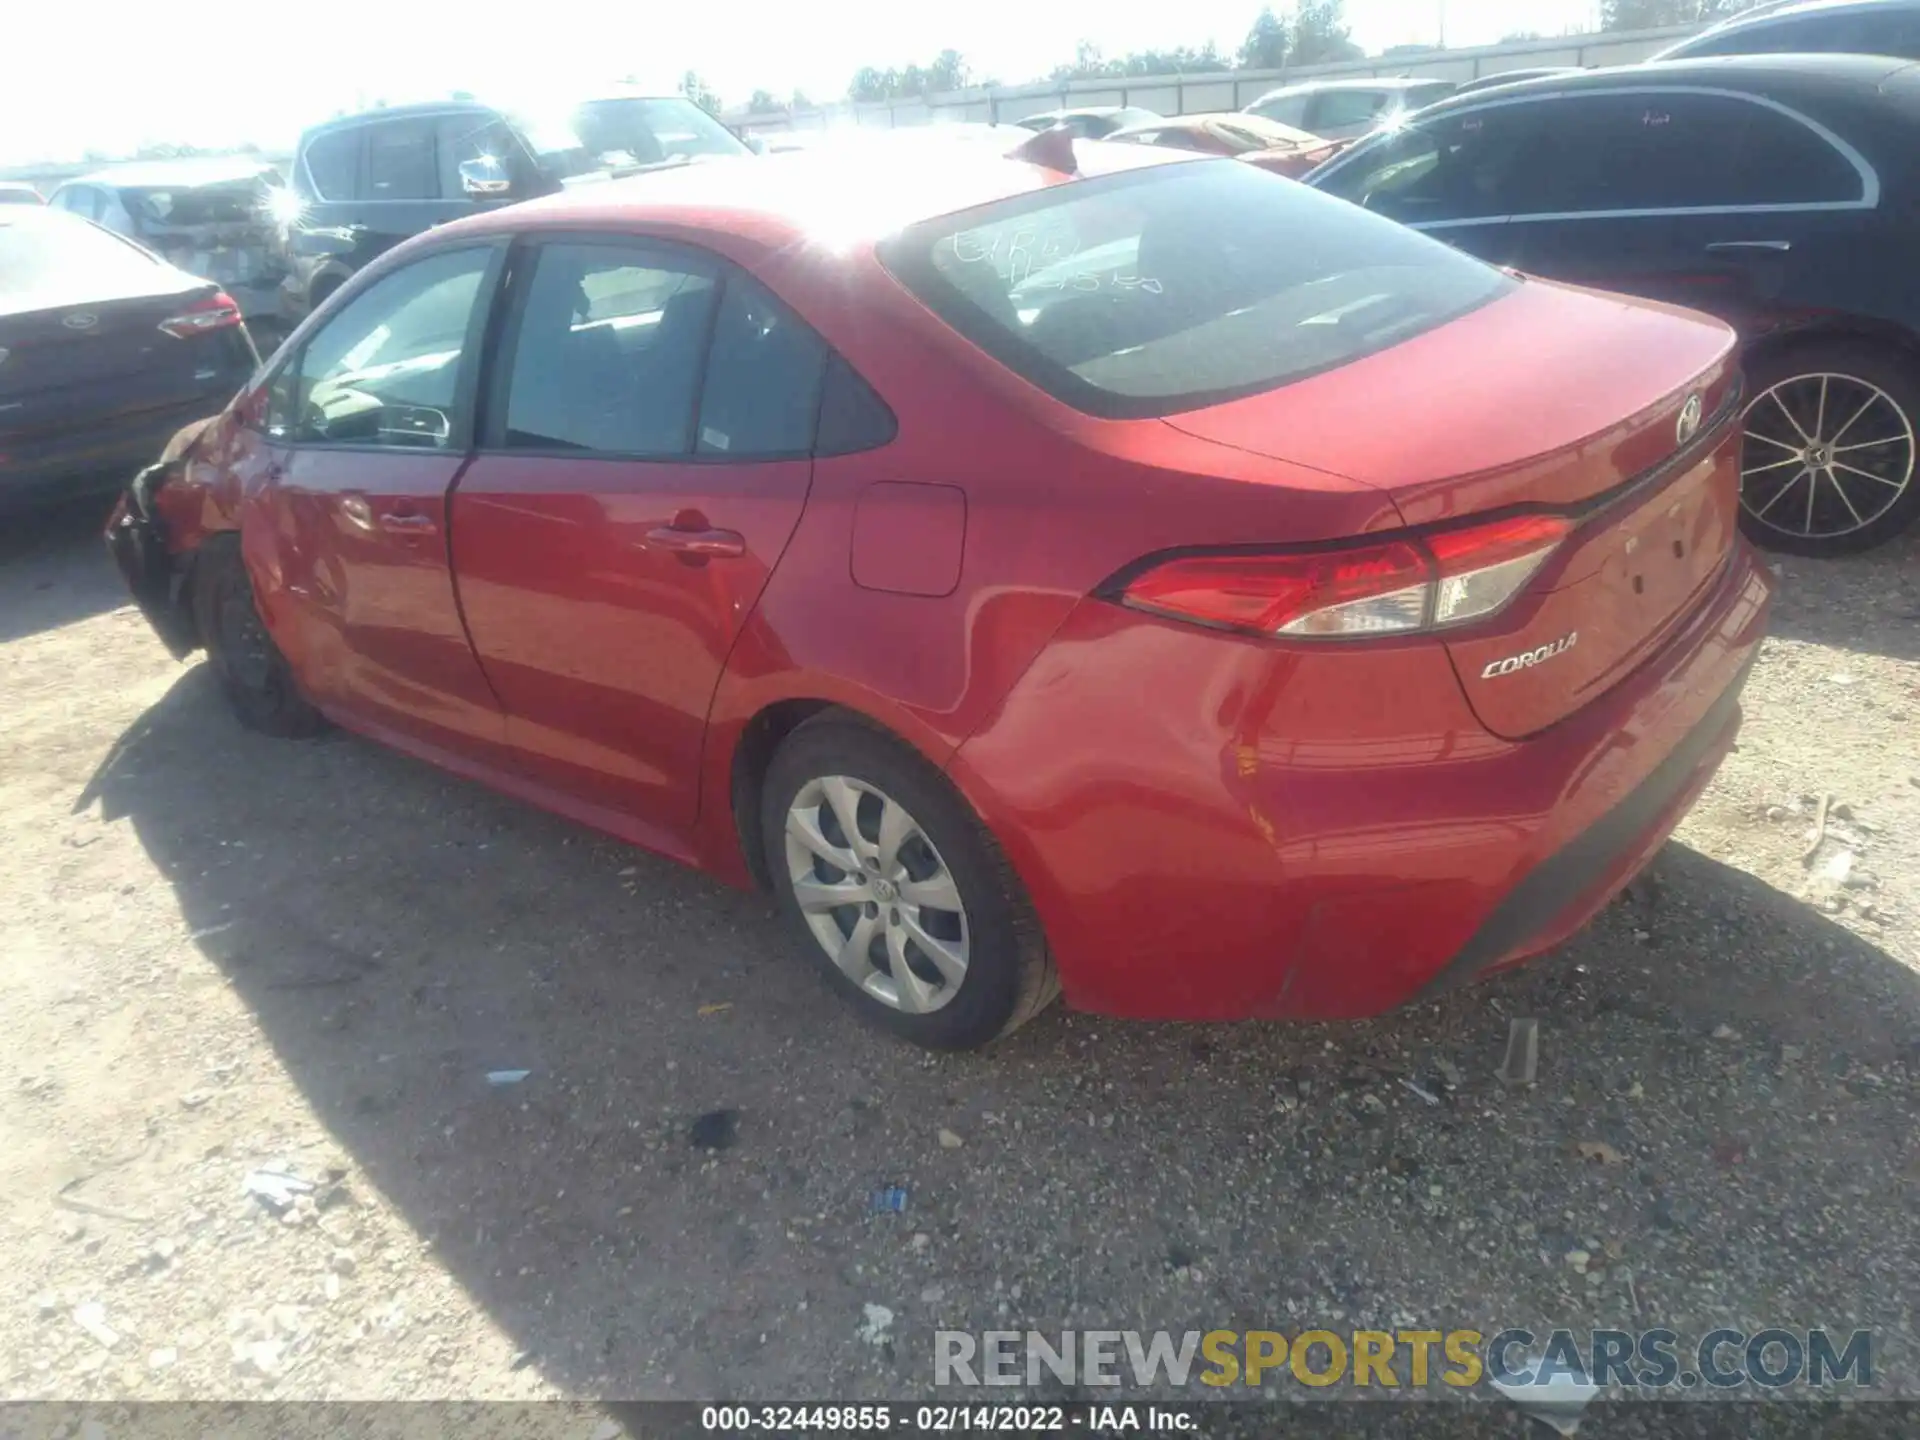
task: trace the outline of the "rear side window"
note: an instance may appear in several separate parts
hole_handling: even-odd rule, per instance
[[[715,275],[702,263],[650,247],[555,243],[541,247],[512,335],[503,442],[506,448],[646,457],[685,455],[692,449],[693,410],[715,302]]]
[[[410,120],[377,124],[367,128],[367,198],[378,200],[423,200],[439,198],[434,121]]]
[[[357,172],[362,132],[358,129],[331,132],[317,137],[308,144],[305,160],[308,173],[319,198],[329,201],[345,201],[359,198]]]
[[[812,447],[826,352],[824,342],[759,284],[742,276],[729,277],[715,322],[701,399],[697,448],[700,453],[746,457],[805,453]]]
[[[1773,108],[1735,97],[1658,93],[1606,95],[1509,107],[1532,112],[1519,118],[1534,138],[1504,183],[1513,215],[1724,207],[1859,201],[1865,186],[1855,166],[1806,124]]]
[[[965,337],[1059,399],[1090,413],[1113,417],[1162,415],[1223,402],[1345,364],[1439,326],[1506,293],[1516,283],[1504,274],[1399,225],[1235,162],[1207,160],[1077,183],[910,227],[881,246],[882,261],[917,295]]]
[[[1334,128],[1369,124],[1388,107],[1388,99],[1381,91],[1357,90],[1329,90],[1316,95],[1308,109],[1306,129],[1317,133]]]

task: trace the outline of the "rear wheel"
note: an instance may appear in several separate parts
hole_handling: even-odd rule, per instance
[[[1863,342],[1825,342],[1789,348],[1751,366],[1744,424],[1741,505],[1743,530],[1759,545],[1795,554],[1827,556],[1865,551],[1901,533],[1920,512],[1916,435],[1920,420],[1920,372],[1898,355]]]
[[[917,1044],[940,1049],[974,1048],[1006,1034],[1044,1009],[1058,993],[1057,980],[1030,903],[997,846],[942,776],[905,748],[863,725],[824,717],[796,729],[773,759],[762,792],[762,831],[767,860],[782,907],[840,993],[867,1019]]]
[[[221,536],[207,541],[198,553],[193,583],[194,617],[211,666],[237,718],[249,728],[277,737],[296,738],[313,735],[325,727],[323,716],[300,695],[289,666],[260,617],[237,539]]]

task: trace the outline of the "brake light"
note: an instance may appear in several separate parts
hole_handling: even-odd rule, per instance
[[[194,303],[178,314],[161,321],[158,328],[171,336],[184,339],[206,332],[240,325],[242,321],[241,309],[230,296],[222,291]]]
[[[1501,610],[1538,571],[1573,526],[1562,517],[1527,515],[1364,545],[1285,553],[1215,553],[1176,557],[1145,571],[1126,584],[1119,598],[1130,607],[1206,625],[1268,635],[1347,638],[1435,630],[1483,618]]]

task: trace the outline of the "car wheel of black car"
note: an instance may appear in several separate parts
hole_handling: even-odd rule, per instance
[[[1752,541],[1770,549],[1808,556],[1832,556],[1865,551],[1901,533],[1920,512],[1920,475],[1915,474],[1920,420],[1920,366],[1869,342],[1823,341],[1789,347],[1761,358],[1749,368],[1742,467],[1741,524]]]
[[[288,664],[261,620],[237,539],[223,536],[210,539],[198,553],[192,585],[195,623],[219,683],[238,719],[247,727],[279,738],[309,737],[326,727],[324,717],[299,693]]]
[[[946,780],[916,755],[867,725],[825,715],[796,729],[774,757],[762,790],[761,827],[767,861],[780,902],[811,953],[863,1017],[915,1043],[938,1049],[971,1049],[1009,1033],[1042,1011],[1059,994],[1057,977],[1030,902],[997,845]]]

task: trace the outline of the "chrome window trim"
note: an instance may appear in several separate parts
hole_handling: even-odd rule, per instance
[[[1707,215],[1845,212],[1877,209],[1883,189],[1876,169],[1852,144],[1819,121],[1772,98],[1741,91],[1706,86],[1646,85],[1615,87],[1588,87],[1535,97],[1524,96],[1495,99],[1449,111],[1441,120],[1514,106],[1602,97],[1645,95],[1709,96],[1754,104],[1773,111],[1810,130],[1850,164],[1860,180],[1863,194],[1856,200],[1725,206],[1665,207],[1496,215],[1417,223],[1409,227],[1422,231],[1471,225],[1558,222],[1575,219],[1613,219]],[[1418,123],[1376,137],[1335,158],[1324,171],[1330,177],[1405,130],[1426,128]]]

